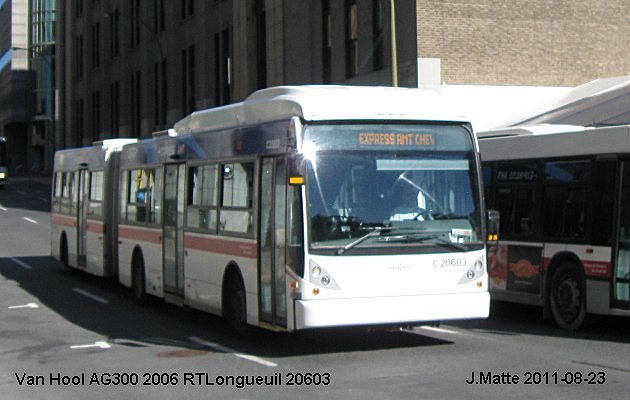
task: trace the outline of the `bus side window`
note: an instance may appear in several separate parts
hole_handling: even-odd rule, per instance
[[[544,206],[543,221],[543,231],[545,236],[550,237],[582,239],[586,237],[586,222],[587,186],[591,181],[591,162],[587,160],[577,160],[573,161],[554,161],[545,163],[545,185],[543,191],[543,202]]]
[[[242,162],[244,163],[223,164],[223,187],[219,226],[222,231],[251,234],[253,233],[253,196],[254,166],[254,162]]]
[[[218,175],[219,166],[215,164],[189,168],[188,183],[188,202],[186,224],[188,228],[216,231],[217,201]]]
[[[154,209],[155,205],[153,189],[155,186],[155,169],[139,169],[130,172],[129,185],[129,191],[127,199],[128,206],[127,209],[127,217],[129,221],[133,221],[141,223],[154,223],[158,220]]]
[[[154,224],[160,224],[162,220],[161,207],[162,197],[161,195],[162,193],[160,189],[162,186],[162,169],[152,169],[150,176],[150,195],[148,207],[150,208],[150,222]]]
[[[90,173],[89,207],[89,211],[90,215],[95,216],[102,216],[103,188],[103,171],[94,171]]]
[[[603,160],[595,162],[593,170],[593,215],[592,238],[593,244],[598,245],[610,246],[612,238],[612,231],[615,188],[617,180],[617,162],[614,160]]]

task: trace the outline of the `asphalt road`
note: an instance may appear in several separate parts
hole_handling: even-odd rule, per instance
[[[50,256],[49,183],[15,179],[8,188],[0,189],[0,399],[253,399],[266,398],[379,399],[388,398],[411,399],[596,399],[623,399],[630,395],[630,318],[590,317],[582,331],[567,333],[540,319],[540,309],[500,303],[493,304],[491,319],[480,321],[461,321],[403,331],[393,330],[337,329],[287,334],[260,332],[247,341],[234,338],[225,328],[222,319],[156,302],[144,307],[135,304],[129,291],[115,282],[81,274],[69,274]]]

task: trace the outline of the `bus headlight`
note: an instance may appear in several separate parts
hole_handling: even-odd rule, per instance
[[[327,272],[311,259],[310,264],[310,272],[309,279],[310,283],[320,287],[336,290],[340,290],[339,286],[329,273]]]
[[[0,179],[5,179],[6,177],[6,173],[4,172],[0,172]]]
[[[484,257],[480,257],[474,264],[474,270],[477,271],[482,271],[484,268]]]
[[[467,284],[474,279],[478,279],[482,278],[485,274],[485,255],[482,255],[467,269],[465,274],[459,280],[458,284]]]

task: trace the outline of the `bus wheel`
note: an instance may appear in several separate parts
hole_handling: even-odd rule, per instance
[[[585,318],[586,313],[585,296],[583,281],[578,268],[574,263],[566,262],[560,265],[556,270],[551,280],[550,295],[550,306],[555,321],[561,328],[571,330],[577,329],[581,325]]]
[[[144,262],[141,254],[137,253],[133,256],[132,269],[132,285],[133,295],[137,303],[141,304],[143,305],[147,303],[148,298],[147,298],[145,282],[145,273]]]
[[[72,274],[76,272],[76,270],[70,266],[69,262],[68,251],[67,240],[65,234],[63,234],[61,239],[60,252],[60,260],[66,272]]]
[[[240,279],[233,277],[228,288],[229,291],[227,300],[228,302],[226,309],[226,317],[229,328],[238,336],[243,337],[247,336],[249,332],[247,321],[245,289],[243,284]]]

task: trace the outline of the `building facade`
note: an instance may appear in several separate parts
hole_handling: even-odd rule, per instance
[[[57,85],[60,91],[55,148],[74,147],[113,137],[144,137],[169,127],[192,111],[239,101],[258,88],[287,84],[324,84],[391,85],[395,78],[399,85],[413,87],[447,84],[573,86],[596,78],[630,73],[630,3],[626,0],[590,1],[477,0],[473,1],[387,0],[71,0],[59,3],[57,13]],[[395,27],[395,45],[392,39],[392,20]]]
[[[34,77],[34,88],[32,94],[34,113],[29,128],[30,145],[28,151],[31,168],[35,172],[47,174],[51,172],[52,161],[56,145],[55,136],[55,122],[57,118],[56,101],[55,69],[56,27],[56,0],[30,0],[30,33],[29,38],[30,62]]]
[[[28,45],[29,41],[29,0],[0,0],[0,136],[7,137],[7,150],[10,160],[10,174],[16,173],[20,174],[29,172],[30,161],[27,150],[29,146],[29,124],[34,113],[32,98],[32,93],[34,86],[34,78],[30,66]]]

